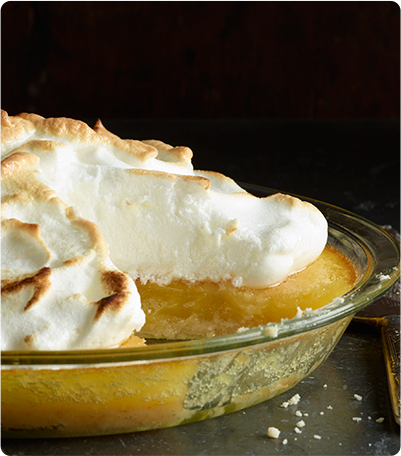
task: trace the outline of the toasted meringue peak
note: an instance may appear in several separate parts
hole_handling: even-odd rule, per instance
[[[97,226],[78,215],[76,210],[66,206],[46,184],[39,167],[39,158],[35,155],[21,152],[12,155],[2,161],[2,238],[1,242],[2,274],[2,317],[1,350],[55,350],[96,348],[116,346],[125,341],[132,332],[141,328],[145,320],[140,304],[140,298],[135,285],[131,278],[117,269],[109,258],[107,245]]]

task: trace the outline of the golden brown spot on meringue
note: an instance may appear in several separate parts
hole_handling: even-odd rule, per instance
[[[34,336],[32,334],[28,334],[30,335],[25,336],[24,341],[28,346],[32,346],[32,345],[34,341]]]
[[[116,293],[125,292],[128,288],[128,280],[127,276],[123,273],[115,270],[116,271],[108,271],[103,273],[101,279],[102,285],[106,291],[106,292],[111,293]]]
[[[51,253],[47,247],[41,236],[41,229],[38,224],[22,222],[16,219],[12,218],[10,219],[5,219],[1,221],[1,228],[4,233],[9,230],[15,233],[21,232],[26,234],[32,237],[41,247],[46,256],[46,263],[51,259]]]
[[[13,153],[24,152],[28,152],[35,153],[36,151],[45,152],[51,152],[49,153],[56,152],[60,147],[60,143],[55,141],[50,140],[36,139],[31,140],[25,143],[21,146],[15,149]]]
[[[76,217],[75,211],[71,208],[66,208],[66,215],[72,223],[74,225],[85,232],[88,235],[92,248],[96,249],[97,252],[108,252],[108,248],[107,244],[104,239],[98,226],[94,223],[88,220],[81,217],[80,216]]]
[[[37,180],[31,168],[37,167],[39,162],[39,157],[32,153],[22,151],[14,153],[3,160],[1,164],[2,192],[10,193],[2,197],[2,204],[13,202],[27,203],[35,199],[42,201],[54,202],[56,198],[55,192],[44,184]]]
[[[24,312],[28,310],[46,294],[49,290],[51,286],[51,280],[50,282],[51,273],[51,269],[47,267],[43,267],[32,279],[31,282],[27,281],[27,283],[34,283],[34,293],[31,299],[27,303],[24,308]]]
[[[17,229],[25,232],[34,238],[39,240],[41,230],[39,225],[38,224],[30,223],[25,223],[20,221],[16,219],[6,219],[1,221],[1,225],[2,229]]]
[[[131,155],[137,157],[141,161],[145,163],[149,159],[157,157],[158,153],[154,147],[147,145],[141,141],[137,140],[122,140],[118,137],[118,141],[123,142],[124,147],[120,146],[121,150]]]
[[[44,118],[38,115],[29,113],[22,113],[14,117],[21,122],[25,121],[31,123],[33,128],[45,136],[60,138],[61,142],[68,140],[83,144],[101,144],[110,145],[128,154],[136,157],[141,161],[145,162],[149,159],[157,156],[157,150],[152,146],[146,144],[138,140],[125,140],[113,134],[105,134],[106,129],[98,124],[99,129],[103,132],[100,134],[85,123],[81,121],[64,117],[56,118]]]
[[[95,303],[97,305],[97,309],[95,314],[94,321],[98,321],[105,312],[109,311],[117,313],[122,309],[127,301],[128,297],[128,293],[118,293],[107,297],[103,298]]]
[[[19,138],[28,132],[34,130],[34,127],[31,122],[21,118],[18,116],[9,116],[7,112],[1,109],[1,128],[2,126],[1,135],[1,143],[7,145],[7,143],[11,142]]]
[[[176,146],[174,147],[159,140],[143,140],[142,143],[155,147],[160,154],[162,160],[167,157],[167,161],[172,161],[176,163],[178,161],[186,161],[191,160],[193,156],[193,152],[189,147],[183,146]]]
[[[22,291],[20,290],[30,285],[34,285],[34,292],[31,298],[24,307],[24,311],[27,311],[45,295],[49,290],[51,286],[51,280],[50,282],[51,273],[51,269],[47,267],[43,267],[36,273],[32,276],[30,276],[11,281],[7,280],[2,280],[1,295]]]
[[[85,123],[79,120],[62,117],[56,118],[45,118],[39,115],[30,113],[22,113],[16,116],[32,123],[37,130],[46,135],[52,135],[60,137],[69,138],[75,137],[79,141],[86,141],[96,136],[95,132]]]
[[[106,136],[118,138],[118,136],[106,129],[100,119],[98,119],[95,124],[93,128],[94,131],[98,134]]]
[[[178,175],[179,177],[180,178],[187,182],[192,182],[190,181],[197,183],[201,188],[202,186],[205,190],[209,190],[211,187],[211,181],[206,178],[200,176],[184,175]]]
[[[70,258],[70,259],[63,261],[62,265],[66,267],[75,266],[85,262],[86,258],[84,256],[80,256],[78,257]]]
[[[236,219],[230,223],[226,229],[226,235],[229,236],[239,228],[238,220]]]
[[[1,165],[1,178],[3,179],[9,177],[26,169],[27,166],[34,165],[39,163],[39,158],[37,155],[31,154],[27,152],[16,152],[2,160]]]
[[[12,125],[10,121],[10,117],[9,117],[7,112],[5,110],[1,110],[1,126],[4,127],[12,127]]]
[[[167,179],[172,179],[173,181],[177,181],[177,179],[181,179],[187,182],[193,182],[197,184],[206,190],[209,190],[211,186],[211,182],[206,178],[200,176],[188,175],[173,174],[160,171],[140,169],[125,169],[124,172],[137,175],[148,176],[163,177]]]
[[[116,270],[114,271],[109,271],[102,273],[101,280],[102,286],[106,293],[110,293],[110,295],[103,298],[96,302],[97,310],[93,321],[98,321],[104,312],[111,311],[116,313],[123,308],[129,297],[130,293],[128,290],[129,280],[125,274]]]

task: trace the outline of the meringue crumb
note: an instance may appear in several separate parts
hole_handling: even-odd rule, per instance
[[[330,405],[328,406],[327,407],[328,410],[332,410],[334,408]]]
[[[294,405],[298,404],[298,403],[300,399],[300,395],[298,393],[296,394],[288,401],[289,405]]]
[[[304,416],[308,417],[309,415],[309,414],[305,412],[304,414],[303,412],[303,416]]]
[[[360,417],[353,417],[352,419],[357,422],[359,422],[363,419]]]
[[[278,438],[279,436],[281,431],[278,429],[274,427],[269,427],[268,430],[267,435],[271,438]]]
[[[322,411],[318,414],[323,415],[324,415],[324,412]]]
[[[302,420],[297,423],[296,424],[296,425],[298,428],[303,427],[305,426],[305,422]]]
[[[324,383],[323,388],[327,388],[327,384],[325,384]]]
[[[237,333],[240,333],[245,331],[250,328],[245,327],[241,327],[237,329]]]
[[[376,418],[376,423],[381,423],[385,420],[383,419],[385,418],[381,417],[377,419]]]
[[[294,318],[298,318],[302,317],[303,313],[303,310],[298,306],[297,308],[297,312]]]
[[[288,442],[287,438],[286,440],[285,438],[282,442],[283,445],[286,445]]]
[[[275,337],[274,338],[278,336],[278,329],[277,325],[273,325],[266,328],[266,334],[271,337]]]
[[[299,434],[303,432],[297,427],[296,428],[295,426],[294,431]]]
[[[380,274],[377,275],[377,277],[378,277],[380,281],[384,281],[390,279],[390,276],[385,274],[380,273]]]
[[[302,412],[298,410],[295,412],[295,414],[296,416],[301,417],[302,416]]]
[[[322,439],[321,438],[321,436],[316,434],[313,436],[313,437],[318,440]]]
[[[362,400],[362,396],[358,395],[359,394],[354,394],[354,396],[357,401],[361,401]]]
[[[300,395],[297,393],[287,401],[284,401],[279,407],[286,408],[290,405],[294,405],[298,404],[298,403],[300,399]]]

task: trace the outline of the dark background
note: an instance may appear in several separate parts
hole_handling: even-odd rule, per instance
[[[12,115],[26,110],[46,116],[67,116],[77,118],[290,118],[313,119],[346,118],[399,118],[400,9],[396,2],[289,2],[8,2],[2,8],[2,106]]]

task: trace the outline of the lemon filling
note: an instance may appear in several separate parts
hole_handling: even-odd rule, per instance
[[[236,287],[228,283],[221,284],[208,282],[190,284],[176,280],[167,285],[160,285],[150,282],[143,284],[138,280],[136,284],[141,297],[142,307],[146,315],[146,322],[139,335],[146,338],[183,339],[220,336],[237,332],[241,328],[248,328],[295,317],[300,311],[319,309],[350,290],[356,281],[356,273],[350,260],[334,248],[326,247],[318,259],[303,270],[290,276],[279,285],[260,289],[256,288]]]

